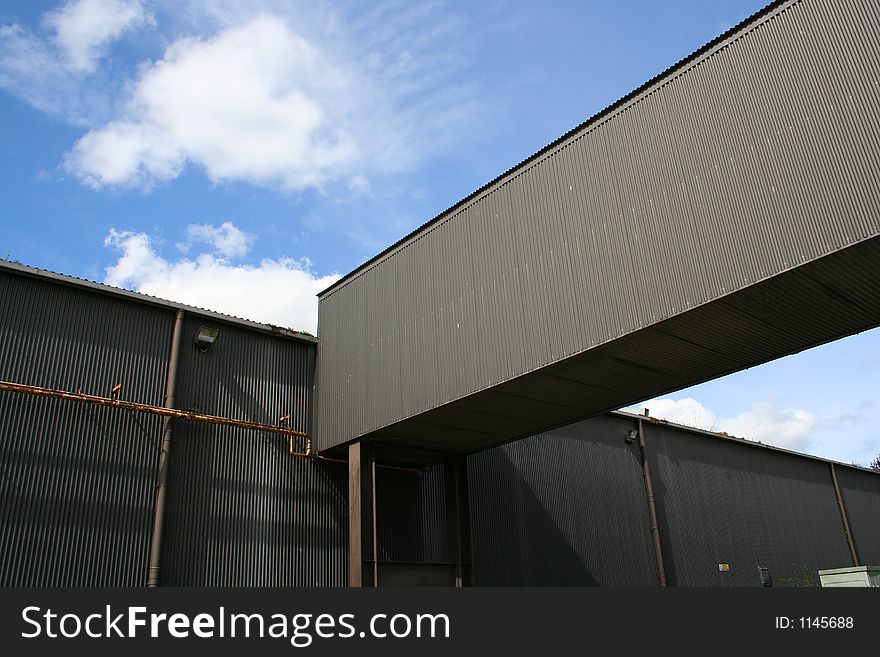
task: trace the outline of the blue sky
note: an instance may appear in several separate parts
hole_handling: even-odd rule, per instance
[[[362,2],[91,0],[54,3],[5,2],[0,10],[0,221],[0,257],[262,321],[315,331],[315,293],[389,244],[760,8],[762,0],[720,0],[713,2]],[[647,403],[653,414],[844,461],[867,462],[880,452],[878,381],[880,377],[880,335],[876,330]]]

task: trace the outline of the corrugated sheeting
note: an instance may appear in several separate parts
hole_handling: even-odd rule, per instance
[[[446,537],[445,492],[442,464],[430,467],[419,473],[413,473],[381,468],[377,470],[377,525],[378,559],[383,562],[447,562],[448,549]]]
[[[0,586],[139,586],[145,582],[156,460],[161,423],[159,418],[58,400],[0,392]],[[117,382],[123,384],[121,395],[126,400],[162,405],[172,318],[169,312],[0,271],[0,379],[106,396]]]
[[[683,587],[704,586],[753,586],[759,584],[757,566],[768,566],[775,585],[785,585],[783,580],[799,577],[804,567],[813,571],[852,565],[844,534],[828,463],[694,434],[659,424],[645,423],[645,432],[655,489],[664,552],[670,584]],[[730,564],[730,572],[719,572],[720,563]]]
[[[602,416],[468,457],[473,544],[474,580],[477,585],[565,585],[631,587],[656,585],[657,579],[638,445],[624,443],[626,432],[634,426],[632,422],[612,416]]]
[[[160,418],[3,392],[0,404],[0,585],[140,586],[145,580]],[[637,421],[631,416],[611,413],[468,457],[475,583],[482,585],[547,585],[654,586],[657,580],[638,448],[623,439]],[[183,586],[338,586],[346,584],[347,471],[344,465],[291,458],[286,437],[178,420],[174,429],[162,583]],[[768,565],[777,586],[809,569],[849,565],[849,556],[827,462],[648,421],[646,431],[670,584],[682,586],[758,586],[757,565]],[[0,379],[103,395],[121,381],[125,400],[161,404],[173,316],[167,309],[34,276],[0,271]],[[272,424],[290,414],[292,428],[308,431],[314,346],[190,313],[185,321],[176,405],[180,408]],[[443,579],[447,554],[443,466],[435,466],[418,473],[382,468],[377,473],[379,558],[405,571],[409,562],[433,562],[432,581]],[[838,464],[837,470],[855,541],[864,564],[880,561],[880,475]],[[203,354],[192,341],[202,324],[221,329],[219,342]],[[730,563],[731,573],[718,573],[718,563]]]
[[[624,442],[627,432],[638,427],[637,419],[611,413],[469,456],[474,572],[476,585],[519,585],[656,586],[658,581],[638,444]],[[851,565],[828,462],[648,420],[644,425],[656,500],[668,585],[690,587],[760,586],[757,566],[768,566],[775,587],[793,585],[810,571],[817,586],[816,570]],[[880,475],[839,464],[837,470],[862,563],[870,564],[880,560]],[[730,572],[721,572],[718,564],[729,564]]]
[[[866,565],[880,564],[880,473],[875,474],[837,465],[838,478],[849,519],[851,530],[855,538],[856,547],[861,564]]]
[[[873,74],[880,66],[880,8],[867,0],[794,0],[774,6],[584,125],[533,160],[507,174],[321,296],[316,441],[320,449],[370,434],[463,453],[516,437],[754,364],[754,353],[742,358],[724,351],[729,328],[693,337],[686,326],[678,333],[644,331],[699,307],[704,325],[720,325],[730,315],[761,341],[765,360],[878,324],[880,315],[876,294],[877,247],[857,251],[851,246],[880,235],[880,125],[880,90]],[[417,415],[555,363],[574,372],[552,372],[564,395],[579,400],[560,410],[543,403],[539,380],[520,378],[522,403],[542,406],[543,424],[523,424],[514,413],[486,410],[481,400],[420,419]],[[631,350],[602,352],[606,367],[597,383],[564,387],[590,370],[575,358],[629,335]],[[790,299],[796,313],[789,315],[766,303],[761,316],[751,314],[736,292],[770,279],[763,296]],[[665,352],[670,342],[691,372],[631,363],[634,352]],[[798,267],[839,251],[836,263],[800,277]],[[825,301],[817,327],[804,307],[819,290]]]
[[[339,586],[346,583],[347,472],[336,464],[312,462],[289,455],[289,440],[286,436],[217,426],[178,422],[174,428],[169,496],[167,539],[163,548],[163,585],[193,586]],[[271,424],[290,414],[292,429],[309,432],[315,348],[299,342],[267,336],[232,326],[220,326],[220,340],[204,354],[192,342],[203,319],[187,318],[181,355],[177,405],[182,409]],[[297,451],[305,451],[305,441],[296,441]]]
[[[11,393],[1,393],[0,410],[0,585],[138,586],[145,584],[161,421],[158,417]],[[167,585],[343,585],[346,581],[346,472],[335,465],[291,457],[286,436],[180,421],[174,424],[169,502],[162,562],[162,582]],[[0,379],[106,396],[116,383],[123,383],[122,399],[162,405],[174,312],[130,293],[121,294],[61,277],[3,267],[0,276]],[[315,345],[211,314],[196,316],[191,309],[184,324],[177,398],[178,408],[273,424],[290,414],[292,429],[309,432]],[[204,354],[194,347],[196,332],[202,324],[221,329],[220,341]]]

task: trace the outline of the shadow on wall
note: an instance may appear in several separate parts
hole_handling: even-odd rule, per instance
[[[599,586],[597,581],[579,553],[574,548],[508,455],[498,448],[468,459],[472,490],[471,501],[474,582],[479,586]],[[494,471],[493,478],[495,485],[489,490],[483,489],[483,484],[474,481],[478,474],[472,470],[480,470],[488,466]],[[480,462],[481,468],[473,468],[474,462]]]
[[[446,562],[448,557],[445,507],[443,465],[438,464],[420,473],[413,473],[383,469],[377,470],[377,523],[379,560],[389,562]]]
[[[278,434],[195,423],[175,423],[170,474],[166,540],[163,545],[163,584],[186,586],[338,586],[346,584],[346,471],[337,465],[317,463],[289,455],[289,438]],[[309,431],[310,379],[313,372],[314,349],[309,345],[254,334],[226,325],[218,342],[209,352],[202,353],[190,344],[201,321],[190,317],[185,327],[186,341],[182,347],[177,399],[178,406],[183,409],[273,424],[283,415],[292,415],[292,429]]]

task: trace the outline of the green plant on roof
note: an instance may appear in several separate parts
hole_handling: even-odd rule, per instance
[[[818,572],[807,565],[792,562],[789,564],[791,576],[786,578],[780,578],[780,583],[786,586],[799,588],[820,587],[820,582]]]

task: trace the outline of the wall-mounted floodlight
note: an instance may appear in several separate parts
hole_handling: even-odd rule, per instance
[[[215,344],[219,337],[220,330],[203,326],[199,328],[195,343],[198,348],[203,352],[206,352],[211,346]]]
[[[626,443],[630,444],[634,442],[638,437],[638,429],[630,429],[627,433],[624,439]]]

